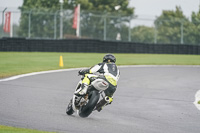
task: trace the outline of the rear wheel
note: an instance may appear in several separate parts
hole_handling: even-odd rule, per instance
[[[72,99],[71,99],[68,105],[66,110],[66,114],[71,115],[75,112],[74,111],[72,105]]]
[[[89,100],[86,105],[83,105],[79,110],[79,116],[82,117],[88,117],[92,112],[96,105],[98,101],[100,96],[98,92],[99,91],[91,91],[89,95],[89,99],[88,97]]]

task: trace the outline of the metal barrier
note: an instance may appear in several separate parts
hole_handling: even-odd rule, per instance
[[[0,51],[19,51],[34,52],[38,51],[43,52],[84,52],[105,53],[142,53],[163,54],[195,54],[200,55],[200,46],[195,45],[175,44],[156,44],[136,43],[132,42],[112,41],[108,41],[89,39],[56,39],[58,40],[52,39],[36,39],[14,38],[2,38],[4,39],[0,39]]]
[[[156,21],[156,19],[152,19],[130,16],[125,16],[118,14],[114,14],[103,12],[104,13],[95,12],[81,11],[80,16],[80,38],[85,39],[97,39],[107,41],[123,41],[144,43],[165,44],[194,44],[199,45],[200,43],[199,34],[200,30],[198,27],[200,23],[192,23],[192,22],[175,18],[173,21],[166,20]],[[63,16],[61,15],[59,10],[57,11],[53,10],[41,9],[39,10],[33,9],[21,11],[20,10],[12,11],[8,9],[2,9],[0,12],[0,17],[2,20],[0,27],[0,37],[19,37],[34,39],[62,39],[77,38],[75,29],[72,28],[73,23],[74,11],[72,10],[63,10]],[[12,30],[12,34],[3,32],[3,28],[5,21],[5,12],[11,12],[11,17],[12,21],[11,24]],[[63,27],[60,26],[60,21],[63,20]],[[64,18],[60,19],[62,17]]]

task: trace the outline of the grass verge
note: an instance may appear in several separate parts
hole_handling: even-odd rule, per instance
[[[34,130],[30,129],[18,128],[7,126],[0,125],[0,133],[56,133],[54,132],[49,132]]]
[[[3,78],[11,76],[16,75],[27,73],[34,72],[49,70],[63,69],[70,68],[85,67],[89,67],[96,64],[103,61],[102,60],[102,59],[105,54],[103,53],[66,53],[44,52],[0,52],[0,78]],[[116,56],[117,60],[117,65],[200,65],[200,55],[180,55],[158,54],[113,54]],[[62,68],[59,67],[59,58],[61,54],[63,57],[64,67]]]

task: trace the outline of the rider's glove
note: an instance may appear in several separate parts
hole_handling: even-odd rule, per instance
[[[83,75],[84,74],[82,70],[81,69],[78,73],[79,75]]]
[[[83,75],[90,72],[88,71],[91,69],[83,69],[78,72],[79,75]]]

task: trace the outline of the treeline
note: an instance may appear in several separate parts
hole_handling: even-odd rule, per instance
[[[127,41],[146,43],[180,44],[200,44],[200,9],[197,13],[193,12],[190,18],[186,17],[180,7],[176,7],[175,11],[163,11],[161,15],[156,18],[152,27],[146,26],[142,26],[130,27],[130,23],[132,19],[137,19],[137,18],[134,12],[134,8],[128,7],[129,3],[129,0],[109,0],[105,1],[99,0],[64,0],[63,7],[64,12],[63,13],[63,34],[64,38],[75,38],[76,31],[72,27],[74,6],[81,5],[81,29],[80,33],[82,38],[88,38],[104,40],[116,40],[118,35],[120,35],[118,40]],[[20,24],[17,33],[16,33],[18,37],[39,38],[50,38],[59,39],[60,29],[60,11],[61,5],[58,0],[39,0],[34,1],[30,0],[24,0],[22,7],[20,7],[21,13]],[[119,8],[115,9],[117,5]]]
[[[158,43],[177,44],[200,44],[200,9],[197,13],[193,12],[191,16],[191,18],[187,18],[183,13],[180,7],[176,7],[176,11],[163,11],[161,15],[154,21],[154,27],[140,26],[136,27],[132,29],[132,35],[135,41],[144,42]]]

